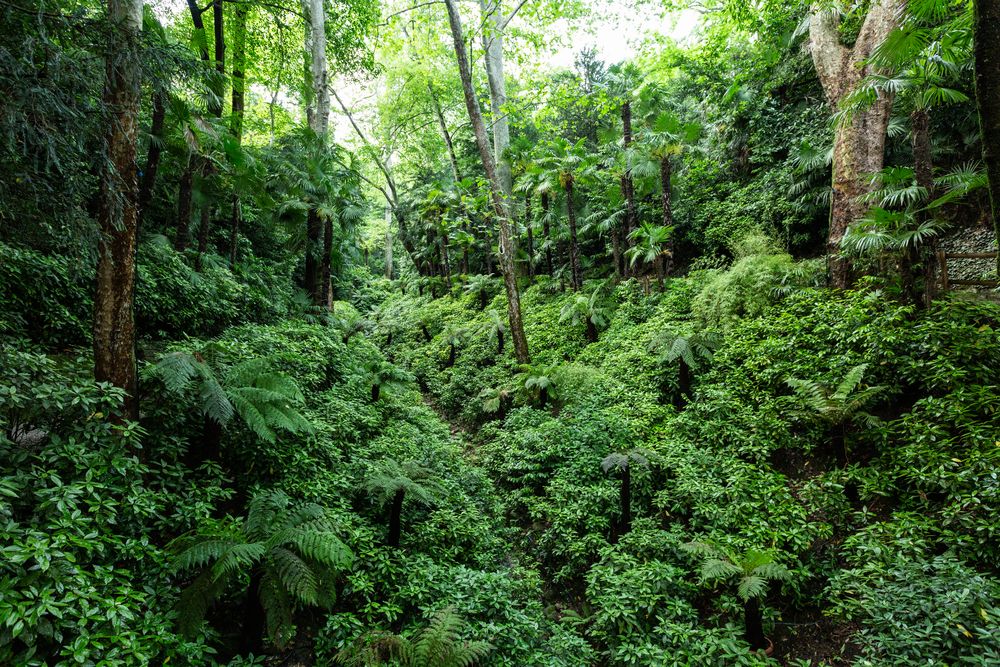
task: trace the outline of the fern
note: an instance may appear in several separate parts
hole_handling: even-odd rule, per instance
[[[258,596],[265,613],[268,637],[279,647],[290,635],[294,605],[327,606],[335,600],[334,579],[337,573],[350,567],[354,558],[351,550],[334,534],[334,525],[323,508],[313,503],[294,503],[288,495],[278,490],[256,495],[250,502],[246,519],[241,523],[228,522],[207,526],[202,532],[178,538],[169,546],[174,553],[173,564],[176,571],[201,570],[199,574],[183,592],[178,603],[180,629],[190,636],[201,624],[210,605],[233,583],[252,573],[259,574],[260,588],[249,593]]]

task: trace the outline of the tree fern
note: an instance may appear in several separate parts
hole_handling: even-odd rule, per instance
[[[294,605],[328,606],[335,598],[334,582],[338,573],[350,567],[353,557],[351,551],[335,534],[333,524],[322,507],[312,503],[296,503],[280,490],[257,494],[250,502],[247,517],[241,522],[230,521],[206,526],[200,531],[180,537],[169,545],[174,554],[173,565],[176,571],[201,570],[198,575],[183,592],[178,603],[180,629],[190,635],[200,626],[211,604],[231,585],[249,574],[251,583],[257,582],[257,589],[246,593],[262,605],[268,635],[275,644],[281,645],[288,637],[293,620]],[[265,628],[245,628],[245,632],[260,633]]]

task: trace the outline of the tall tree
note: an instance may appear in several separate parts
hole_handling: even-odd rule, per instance
[[[305,45],[309,58],[308,84],[306,88],[306,112],[307,124],[321,144],[321,150],[326,147],[330,105],[329,76],[326,55],[326,32],[323,0],[303,0],[303,7],[307,22],[305,37]],[[307,234],[305,264],[305,289],[310,295],[314,304],[330,307],[332,298],[331,286],[324,283],[323,276],[328,275],[330,258],[326,253],[328,244],[324,239],[332,235],[332,220],[328,215],[325,223],[315,205],[310,208],[307,217]]]
[[[843,288],[848,285],[850,278],[850,263],[839,254],[840,242],[849,224],[863,217],[868,206],[859,199],[872,190],[870,175],[882,170],[887,131],[892,104],[892,95],[884,95],[864,111],[851,115],[836,127],[833,163],[833,191],[827,247],[830,258],[830,277],[832,286]],[[828,101],[835,111],[846,96],[856,89],[873,70],[868,61],[873,51],[898,23],[901,0],[873,0],[853,46],[845,46],[841,40],[841,16],[839,10],[824,2],[813,2],[809,30],[813,62]]]
[[[975,0],[975,71],[977,102],[982,136],[983,157],[987,172],[992,217],[997,237],[1000,240],[1000,51],[1000,0]],[[1000,274],[1000,253],[998,253],[997,269]]]
[[[126,392],[124,411],[129,418],[138,419],[138,389],[135,344],[134,292],[136,268],[135,259],[138,219],[137,144],[141,88],[140,41],[143,5],[142,0],[108,0],[108,19],[112,26],[106,57],[106,76],[102,102],[109,115],[105,139],[106,160],[102,160],[99,218],[101,237],[99,244],[94,307],[94,337],[95,379],[112,383]]]
[[[521,314],[520,299],[514,264],[514,248],[510,225],[509,209],[504,187],[498,174],[494,157],[491,152],[481,111],[473,86],[461,20],[454,0],[445,0],[466,105],[483,166],[490,186],[491,202],[499,225],[500,237],[499,258],[508,300],[508,315],[512,339],[517,360],[523,365],[531,362]]]
[[[247,14],[249,9],[245,3],[240,2],[235,5],[232,29],[233,47],[232,69],[231,74],[232,86],[230,130],[237,146],[241,146],[245,111]],[[235,265],[237,254],[239,227],[242,216],[242,206],[239,194],[233,193],[230,227],[229,253],[230,265]]]

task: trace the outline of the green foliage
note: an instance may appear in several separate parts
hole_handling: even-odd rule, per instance
[[[409,667],[471,667],[487,656],[493,648],[489,642],[462,640],[463,619],[451,608],[446,608],[431,615],[426,626],[417,633],[412,639],[401,635],[384,635],[366,636],[359,638],[353,646],[337,655],[338,663],[350,667],[373,667],[384,664],[399,664]]]
[[[257,572],[258,591],[250,590],[247,595],[258,595],[266,615],[268,637],[280,647],[291,637],[295,604],[329,607],[336,598],[336,579],[342,571],[350,567],[353,557],[351,550],[341,541],[337,524],[322,507],[314,503],[294,501],[280,490],[257,494],[250,502],[246,518],[242,523],[213,522],[175,540],[170,547],[174,553],[173,566],[177,571],[200,570],[199,574],[185,589],[178,602],[179,624],[182,632],[190,636],[200,627],[211,604],[234,582],[249,572]]]
[[[765,597],[768,582],[788,580],[790,574],[786,567],[776,561],[776,553],[751,548],[740,553],[707,542],[692,542],[684,545],[686,550],[702,558],[700,575],[703,582],[727,582],[735,579],[737,583],[737,596],[745,602],[751,599]]]

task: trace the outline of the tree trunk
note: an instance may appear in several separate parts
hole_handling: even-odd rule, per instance
[[[914,170],[916,183],[926,191],[928,201],[934,198],[933,167],[930,128],[930,115],[926,109],[916,109],[911,114],[911,142],[914,159]],[[916,272],[916,266],[922,259],[918,249],[907,247],[904,251],[901,261],[905,264],[908,272],[911,276],[909,288],[904,284],[904,291],[910,303],[919,308],[926,304],[925,297],[929,298],[933,291],[934,269],[934,261],[925,261],[923,294],[918,290],[913,277]],[[917,222],[924,222],[928,215],[926,211],[917,211]],[[936,240],[931,240],[932,252],[937,250]]]
[[[626,169],[622,177],[622,189],[626,204],[626,215],[622,239],[625,251],[630,247],[629,240],[630,233],[638,226],[634,184],[631,174],[630,160],[627,159]],[[623,143],[627,153],[633,141],[632,124],[632,111],[630,101],[622,103],[621,112],[623,127]],[[616,267],[622,275],[627,270],[623,260],[621,267]]]
[[[376,383],[371,385],[371,399],[373,403],[378,401],[380,397],[380,392],[381,388],[379,384]]]
[[[523,365],[531,362],[522,320],[519,289],[517,284],[514,263],[515,248],[510,228],[509,212],[505,195],[509,188],[505,189],[491,153],[481,112],[472,82],[460,19],[454,0],[445,0],[467,109],[473,128],[478,150],[490,185],[492,204],[499,223],[500,239],[500,263],[508,299],[508,317],[517,361]]]
[[[527,260],[528,276],[530,281],[534,282],[535,273],[534,262],[534,242],[532,212],[532,198],[530,194],[525,194],[525,224],[527,239]]]
[[[449,344],[449,354],[446,365],[447,368],[453,367],[456,361],[457,354],[457,350],[455,344]]]
[[[405,494],[404,489],[398,489],[394,495],[390,512],[390,517],[388,541],[388,546],[393,547],[399,547],[401,534],[401,516]]]
[[[152,96],[152,114],[150,132],[150,138],[145,168],[142,173],[142,178],[139,197],[139,207],[140,217],[144,214],[151,200],[159,164],[162,152],[163,130],[166,115],[165,92],[157,89]]]
[[[570,255],[571,277],[572,288],[576,291],[580,290],[582,286],[582,273],[581,269],[577,236],[577,225],[574,196],[574,185],[572,179],[565,184],[567,204],[567,209],[570,238]]]
[[[598,339],[598,332],[596,326],[590,317],[585,318],[586,338],[589,343],[595,343]]]
[[[490,89],[491,117],[494,142],[494,157],[498,178],[505,200],[509,201],[512,193],[512,176],[510,164],[506,155],[510,142],[509,121],[505,107],[507,100],[504,69],[503,36],[506,21],[502,8],[502,0],[480,0],[480,7],[483,14],[483,23],[487,26],[482,31],[485,66]]]
[[[631,529],[631,480],[630,467],[627,463],[622,471],[620,493],[620,512],[621,518],[620,535],[627,534]]]
[[[225,36],[223,6],[223,0],[213,0],[212,4],[213,14],[214,44],[214,54],[215,68],[218,75],[213,85],[213,90],[218,100],[215,116],[221,118],[223,109],[223,98],[225,90]]]
[[[234,9],[234,15],[235,19],[232,31],[233,35],[232,92],[231,103],[232,109],[230,130],[237,144],[241,146],[245,108],[245,85],[247,4],[237,3]],[[231,266],[235,266],[237,257],[239,228],[242,215],[240,196],[234,193],[232,204],[232,211],[230,223],[229,258]]]
[[[451,270],[449,254],[448,237],[447,231],[441,234],[440,241],[440,249],[445,279],[450,289],[452,281],[451,276]]]
[[[662,223],[664,227],[672,228],[674,224],[672,205],[672,165],[670,156],[666,156],[661,159],[660,169],[661,193]],[[672,244],[668,240],[667,255],[661,256],[662,262],[659,268],[661,272],[659,276],[661,291],[664,286],[663,279],[668,271],[668,262],[672,260]]]
[[[432,84],[428,83],[427,87],[431,97],[432,103],[442,136],[446,146],[453,178],[454,182],[458,183],[459,179],[459,175],[456,155],[454,149],[452,138],[447,126],[440,103],[435,90]]]
[[[312,206],[307,213],[307,232],[305,258],[304,289],[310,297],[312,304],[318,306],[323,304],[320,286],[321,269],[319,258],[321,250],[323,225],[316,209]]]
[[[202,443],[200,456],[196,460],[198,465],[208,460],[219,461],[221,454],[221,445],[223,434],[223,426],[214,419],[206,416],[203,419]]]
[[[193,184],[193,167],[189,158],[189,163],[183,170],[179,184],[178,201],[178,212],[176,234],[174,241],[174,247],[177,252],[184,252],[187,246],[192,212]]]
[[[323,241],[323,249],[321,259],[321,287],[320,287],[322,303],[328,311],[332,309],[333,303],[332,274],[333,234],[333,223],[331,218],[327,218],[324,224]]]
[[[975,73],[977,102],[983,150],[983,159],[988,178],[991,213],[996,236],[1000,240],[1000,49],[1000,0],[975,0]],[[997,270],[1000,274],[1000,254],[998,254]]]
[[[678,392],[676,396],[675,405],[679,410],[683,410],[690,399],[691,393],[691,368],[683,358],[678,359],[679,364],[678,383],[679,385]]]
[[[767,648],[767,640],[764,634],[759,600],[756,598],[751,598],[744,603],[745,631],[745,638],[753,651],[763,650]]]
[[[323,0],[303,0],[304,12],[308,19],[306,34],[306,52],[310,55],[309,70],[309,96],[306,106],[307,124],[318,136],[325,137],[328,128],[330,104],[330,94],[328,84],[328,71],[326,55],[326,39],[325,16]]]
[[[497,352],[498,356],[502,356],[504,349],[504,334],[502,330],[497,332],[497,341],[498,347]]]
[[[135,258],[138,222],[137,146],[141,88],[140,38],[143,4],[140,0],[108,0],[108,16],[113,28],[106,57],[106,78],[102,97],[103,107],[109,111],[105,143],[107,160],[102,162],[99,192],[99,223],[101,235],[99,243],[94,306],[93,342],[96,381],[109,383],[125,391],[124,416],[135,421],[139,418],[138,387],[135,344],[134,291],[136,271]]]
[[[262,575],[257,567],[251,573],[249,585],[243,607],[243,618],[240,642],[241,651],[243,655],[252,654],[261,655],[263,651],[263,637],[266,627],[266,618],[265,611],[260,601],[260,589],[262,581]]]
[[[543,387],[539,392],[539,405],[540,409],[544,409],[546,407],[548,400],[548,393],[547,389]]]
[[[385,241],[385,253],[384,257],[385,269],[385,277],[391,280],[393,277],[393,239],[391,227],[392,223],[391,207],[387,205],[384,214],[386,226]]]
[[[543,234],[545,241],[545,256],[547,273],[550,277],[554,275],[554,265],[552,251],[552,241],[549,218],[550,208],[550,197],[548,193],[542,193],[540,197],[543,215],[542,221],[543,223]]]
[[[850,284],[850,262],[840,254],[840,242],[848,226],[866,214],[867,206],[858,199],[872,190],[870,174],[879,172],[883,166],[886,135],[892,104],[891,95],[883,95],[874,104],[862,111],[857,111],[847,120],[838,124],[835,133],[833,164],[833,195],[827,244],[827,251],[830,258],[830,279],[833,287],[844,288]],[[810,38],[813,61],[828,101],[833,109],[837,110],[842,99],[858,87],[862,80],[874,71],[867,63],[873,49],[898,25],[900,0],[873,0],[854,46],[849,49],[840,43],[839,16],[824,3],[814,2],[810,24]]]
[[[202,268],[203,255],[207,252],[209,241],[211,222],[211,205],[207,200],[201,205],[200,216],[200,222],[198,238],[198,250],[195,262],[195,270],[200,272]]]

